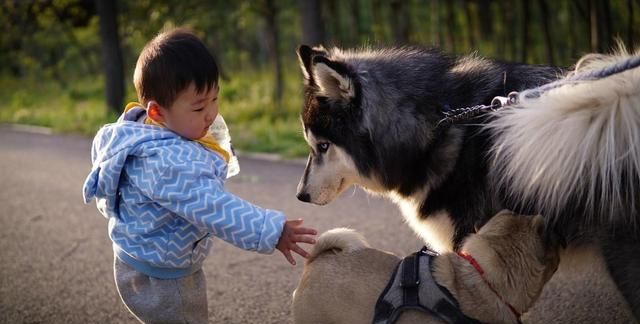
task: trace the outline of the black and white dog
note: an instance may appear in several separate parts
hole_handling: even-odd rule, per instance
[[[452,57],[433,50],[413,48],[343,50],[301,47],[297,50],[305,81],[304,107],[301,115],[305,138],[311,149],[306,168],[298,187],[297,197],[303,201],[321,205],[327,204],[352,184],[391,198],[398,204],[411,227],[434,249],[443,252],[459,249],[463,238],[503,208],[525,214],[544,214],[547,238],[558,238],[570,245],[588,241],[601,244],[611,274],[636,315],[640,319],[640,232],[638,211],[640,200],[640,68],[601,80],[576,83],[549,91],[534,99],[521,100],[520,107],[476,119],[463,125],[436,126],[446,110],[489,103],[494,97],[543,85],[563,76],[564,70],[550,67],[503,63],[472,56]],[[627,55],[589,56],[577,64],[580,70],[594,69],[622,59]]]

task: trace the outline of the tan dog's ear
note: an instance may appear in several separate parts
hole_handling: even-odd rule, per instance
[[[532,221],[532,227],[541,238],[544,232],[544,219],[542,215],[535,215]]]
[[[552,248],[556,248],[560,247],[565,248],[567,247],[567,238],[559,232],[558,233],[558,229],[548,224],[544,224],[542,232],[543,238],[546,246]]]
[[[495,216],[501,215],[505,214],[503,215],[513,215],[511,216],[515,215],[513,211],[507,209],[503,209],[499,211]]]
[[[482,223],[479,221],[475,223],[474,226],[474,232],[477,233],[478,233],[478,232],[482,226]]]

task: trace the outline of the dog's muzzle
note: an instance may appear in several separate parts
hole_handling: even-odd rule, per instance
[[[298,199],[299,200],[303,202],[308,203],[310,202],[311,198],[309,194],[305,192],[298,192],[296,196]]]

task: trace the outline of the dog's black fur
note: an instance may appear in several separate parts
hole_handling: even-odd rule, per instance
[[[443,116],[442,112],[450,109],[490,103],[495,96],[506,96],[510,92],[533,88],[558,79],[565,71],[556,67],[527,65],[484,60],[473,57],[462,58],[446,55],[438,51],[415,48],[344,52],[337,50],[329,51],[301,46],[298,53],[305,76],[305,104],[301,115],[305,131],[324,138],[343,149],[352,157],[360,175],[377,180],[384,189],[403,197],[410,197],[428,185],[429,192],[417,208],[417,217],[426,218],[441,210],[446,210],[455,228],[453,245],[456,250],[465,236],[502,209],[509,209],[522,214],[545,214],[544,210],[532,210],[533,203],[520,201],[506,196],[504,188],[496,187],[491,177],[489,150],[492,140],[490,134],[482,129],[487,118],[480,117],[460,125],[436,128],[436,124]],[[611,274],[638,317],[640,306],[640,264],[638,230],[628,229],[623,231],[605,224],[585,221],[592,212],[577,196],[574,203],[553,217],[555,222],[547,224],[546,234],[549,239],[560,238],[564,243],[575,244],[585,238],[600,240]],[[319,83],[313,67],[318,64],[325,64],[342,77],[351,81],[354,89],[350,97],[319,95]],[[299,189],[298,197],[306,201],[310,200],[304,185],[309,175],[309,168],[323,163],[324,155],[313,151]],[[384,123],[374,118],[384,119]]]
[[[420,208],[420,215],[426,217],[436,210],[447,209],[455,224],[455,247],[459,246],[466,235],[496,212],[505,208],[500,199],[493,198],[495,190],[487,180],[489,159],[486,153],[490,134],[481,131],[481,120],[474,120],[464,127],[452,126],[447,129],[435,130],[435,125],[443,116],[442,111],[450,109],[490,103],[495,96],[506,96],[509,92],[531,88],[556,80],[563,70],[553,67],[493,62],[469,73],[450,73],[458,61],[457,57],[446,55],[434,49],[411,49],[407,60],[373,62],[380,75],[397,77],[391,85],[401,99],[396,108],[410,111],[414,118],[422,121],[426,127],[421,129],[403,129],[399,131],[429,132],[430,142],[411,141],[407,142],[397,141],[386,145],[390,141],[388,129],[368,130],[353,126],[363,124],[362,95],[358,74],[346,63],[328,60],[326,54],[303,46],[299,51],[304,66],[308,68],[319,62],[326,63],[343,75],[349,76],[355,83],[355,97],[348,101],[336,101],[316,94],[311,72],[310,86],[305,87],[305,103],[302,118],[305,128],[343,148],[351,155],[361,174],[379,176],[385,188],[396,191],[404,196],[409,196],[431,181],[430,177],[446,177],[439,186],[434,187]],[[451,129],[464,133],[459,157],[453,160],[441,151],[449,145]],[[478,80],[486,78],[489,73],[498,80],[490,87],[477,85]],[[451,164],[455,164],[454,170],[446,175]],[[411,67],[413,72],[399,74]]]

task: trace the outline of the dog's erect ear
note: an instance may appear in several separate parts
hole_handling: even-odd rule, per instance
[[[311,69],[312,49],[306,45],[302,45],[298,47],[297,53],[301,68],[305,81],[309,81],[311,76]]]
[[[323,56],[314,56],[312,60],[312,73],[315,83],[319,90],[318,95],[327,97],[332,100],[339,101],[347,101],[351,99],[355,96],[355,91],[352,79],[349,77],[347,68],[344,64],[330,60]]]
[[[312,61],[313,57],[318,56],[327,56],[328,54],[326,50],[321,46],[316,47],[312,48],[306,45],[300,45],[297,50],[297,54],[303,75],[306,82],[311,84],[313,79],[312,70]]]

